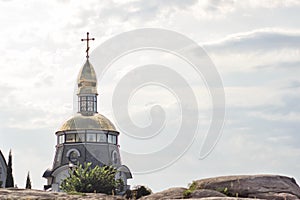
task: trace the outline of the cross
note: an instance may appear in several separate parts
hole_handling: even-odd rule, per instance
[[[90,46],[89,48],[89,40],[95,40],[95,38],[89,38],[89,32],[87,32],[87,38],[85,39],[81,39],[81,41],[87,41],[87,43],[86,56],[87,60],[89,58],[89,54],[88,54]]]

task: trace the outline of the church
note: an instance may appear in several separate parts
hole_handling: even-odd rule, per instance
[[[5,187],[6,177],[7,168],[7,164],[5,159],[0,149],[0,189],[1,187],[3,188]]]
[[[89,33],[87,33],[87,38],[81,40],[87,42],[86,59],[85,63],[80,70],[77,81],[78,111],[76,114],[66,121],[63,124],[55,133],[57,140],[56,150],[52,168],[45,171],[43,177],[47,179],[47,183],[44,187],[45,190],[59,191],[62,180],[69,176],[69,170],[73,168],[78,164],[83,164],[88,162],[92,162],[92,167],[97,166],[102,166],[107,165],[115,167],[117,170],[116,179],[121,179],[125,185],[124,190],[129,189],[129,185],[127,185],[127,179],[131,179],[132,175],[128,167],[122,164],[121,161],[119,149],[119,133],[113,123],[107,118],[105,116],[98,113],[97,104],[97,77],[94,68],[89,60],[89,40],[94,40],[94,38],[89,38]]]

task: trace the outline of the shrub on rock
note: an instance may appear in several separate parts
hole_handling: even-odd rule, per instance
[[[62,183],[60,187],[63,191],[68,192],[94,193],[94,192],[98,193],[113,194],[115,193],[117,188],[122,186],[123,184],[121,180],[116,180],[115,177],[117,170],[110,166],[105,166],[103,167],[97,166],[93,168],[91,167],[92,163],[85,163],[84,166],[80,165],[72,171],[70,169],[70,177],[66,178]]]

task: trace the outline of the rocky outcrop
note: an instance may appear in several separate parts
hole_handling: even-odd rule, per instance
[[[190,197],[184,197],[184,192],[188,189],[184,188],[179,187],[175,188],[172,188],[165,190],[164,191],[149,195],[149,196],[142,197],[141,200],[155,200],[160,199],[164,200],[177,199],[192,199],[211,200],[254,200],[251,198],[246,198],[240,199],[242,198],[228,197],[221,193],[211,190],[196,190],[193,192],[192,192]],[[257,199],[255,200],[259,200],[261,199]]]
[[[187,190],[186,188],[178,187],[176,188],[172,188],[165,190],[161,192],[155,193],[141,198],[141,200],[148,200],[165,199],[182,199],[184,198],[183,194],[185,190]]]
[[[211,178],[200,180],[194,182],[196,189],[208,189],[218,191],[223,193],[229,196],[234,197],[238,196],[239,197],[258,198],[270,200],[291,200],[300,199],[300,189],[295,180],[292,178],[276,175],[244,175],[242,176],[228,176]]]
[[[0,200],[119,200],[123,199],[122,197],[105,195],[106,194],[96,194],[92,193],[86,194],[82,194],[72,195],[64,193],[53,192],[49,192],[37,190],[32,190],[18,189],[10,188],[8,189],[0,189]]]
[[[188,190],[184,188],[173,188],[141,198],[146,200],[163,199],[177,199],[186,198],[190,199],[213,200],[239,200],[237,199],[246,200],[254,199],[275,200],[300,200],[300,189],[295,180],[292,178],[276,175],[245,175],[241,176],[227,176],[211,178],[199,180],[193,182]]]
[[[255,200],[252,198],[244,198],[230,197],[209,197],[205,198],[198,198],[196,199],[207,200]],[[254,199],[257,200],[264,200],[262,199]],[[191,198],[190,200],[192,200]]]
[[[189,198],[193,198],[197,199],[206,197],[227,197],[226,195],[220,192],[214,190],[204,189],[200,189],[198,190],[194,190],[189,196]]]
[[[181,187],[172,188],[140,198],[143,200],[170,199],[181,199],[186,198],[190,199],[213,200],[254,200],[252,199],[261,200],[300,200],[300,189],[295,180],[289,177],[274,175],[251,175],[244,176],[227,176],[211,178],[194,181],[191,185],[189,189]],[[64,193],[50,192],[35,190],[17,189],[11,188],[9,189],[0,189],[0,200],[8,200],[6,199],[15,200],[94,200],[98,199],[113,200],[122,200],[126,198],[118,196],[111,196],[103,194],[97,194],[93,193],[89,194],[82,194],[72,195]]]

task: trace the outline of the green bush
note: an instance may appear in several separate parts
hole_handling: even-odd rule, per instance
[[[193,191],[197,189],[197,184],[194,180],[192,183],[188,185],[189,189],[189,190]]]
[[[183,194],[184,198],[190,198],[191,196],[192,191],[189,189],[188,189],[184,191]]]
[[[63,191],[68,192],[92,193],[115,194],[117,188],[122,187],[123,183],[121,180],[116,180],[115,177],[117,170],[110,166],[105,166],[103,167],[97,166],[93,168],[91,167],[92,163],[85,163],[84,166],[80,165],[73,170],[74,171],[69,170],[70,177],[63,180],[60,187]]]
[[[183,194],[184,198],[188,198],[192,195],[190,194],[197,189],[197,185],[195,181],[194,181],[188,185],[188,189],[183,192]]]

